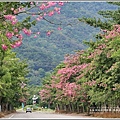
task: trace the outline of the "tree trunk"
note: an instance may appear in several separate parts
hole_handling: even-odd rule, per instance
[[[85,109],[83,104],[83,114],[85,111]]]
[[[6,106],[6,104],[4,103],[2,103],[2,107],[0,108],[2,108],[2,112],[5,112]]]
[[[77,113],[79,113],[80,112],[78,103],[77,105]]]
[[[62,108],[62,104],[60,104],[60,110],[64,110]]]
[[[75,112],[74,106],[75,107],[73,103],[71,104],[72,110],[72,112]]]
[[[50,102],[48,102],[48,107],[50,110]]]
[[[0,112],[2,112],[2,105],[1,100],[2,102],[2,97],[0,97]]]
[[[64,107],[64,111],[67,111],[66,106],[65,104]]]
[[[8,101],[6,104],[6,110],[4,111],[8,111]]]
[[[69,111],[72,112],[71,105],[70,103],[69,106]]]
[[[87,108],[87,115],[90,115],[90,105],[88,105]]]
[[[12,105],[10,103],[10,112],[12,109]]]

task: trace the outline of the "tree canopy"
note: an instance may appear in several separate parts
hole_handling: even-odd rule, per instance
[[[76,111],[76,107],[79,112],[79,109],[80,105],[87,112],[89,112],[89,108],[94,105],[97,105],[98,107],[106,105],[113,107],[119,106],[120,94],[119,95],[120,87],[119,74],[120,68],[119,64],[120,58],[120,49],[119,51],[120,45],[119,47],[120,39],[120,27],[119,23],[115,17],[113,24],[112,22],[113,20],[106,22],[107,23],[107,27],[101,22],[92,21],[92,20],[89,22],[90,19],[84,18],[86,19],[79,19],[80,21],[84,20],[84,22],[85,22],[96,27],[100,27],[105,31],[101,31],[100,35],[102,39],[96,39],[96,41],[92,41],[86,42],[85,40],[85,44],[88,45],[88,48],[84,50],[78,50],[75,54],[67,55],[62,63],[58,65],[54,71],[49,78],[50,79],[44,79],[50,82],[48,83],[44,83],[42,87],[42,90],[40,90],[40,97],[43,102],[56,104],[56,109],[61,110]],[[114,11],[111,17],[110,15],[110,19],[111,18],[116,15],[117,11]],[[110,28],[109,30],[109,26],[110,24]],[[118,3],[113,3],[116,4]],[[103,29],[102,27],[103,24]]]

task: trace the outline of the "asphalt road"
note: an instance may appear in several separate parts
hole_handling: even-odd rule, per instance
[[[10,119],[95,119],[97,118],[91,117],[78,115],[70,114],[60,114],[45,112],[40,111],[29,113],[31,112],[26,113],[25,111],[20,110],[15,113],[10,114],[2,118],[3,120],[4,118],[7,119],[5,118]]]

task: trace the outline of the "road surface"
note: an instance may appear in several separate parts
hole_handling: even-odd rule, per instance
[[[85,116],[70,114],[61,114],[46,112],[38,111],[30,113],[31,112],[26,113],[25,111],[20,110],[15,113],[10,114],[5,116],[6,117],[1,118],[4,119],[4,118],[7,119],[5,118],[10,119],[19,119],[17,118],[21,119],[19,118],[28,119],[34,119],[32,118],[37,119],[97,119],[94,117]]]

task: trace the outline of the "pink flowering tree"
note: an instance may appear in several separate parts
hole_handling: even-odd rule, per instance
[[[113,30],[110,31],[104,30],[102,34],[103,39],[100,40],[96,42],[94,42],[88,43],[93,46],[91,50],[92,51],[88,57],[89,59],[92,58],[91,64],[91,68],[85,76],[87,80],[86,83],[84,83],[86,87],[86,89],[90,88],[88,94],[90,97],[91,102],[94,103],[99,106],[101,104],[108,104],[110,107],[113,101],[118,105],[118,101],[119,97],[120,97],[118,93],[119,89],[119,83],[120,85],[118,78],[119,80],[119,58],[120,60],[119,53],[119,34],[120,36],[119,27],[120,27],[119,25],[115,25]]]
[[[96,105],[99,107],[104,104],[112,105],[113,103],[117,103],[113,106],[115,106],[119,105],[119,101],[120,97],[119,93],[120,87],[119,77],[120,65],[120,53],[119,49],[120,45],[119,43],[120,39],[119,34],[120,36],[120,30],[119,32],[120,27],[119,25],[115,25],[113,30],[109,31],[106,30],[102,31],[101,36],[104,38],[95,42],[91,41],[86,43],[89,47],[88,49],[83,51],[83,50],[77,52],[73,55],[69,55],[65,56],[65,59],[63,63],[57,66],[55,70],[49,86],[52,91],[52,89],[56,90],[54,92],[50,91],[48,91],[52,93],[51,96],[54,96],[52,100],[53,101],[58,104],[57,105],[58,110],[63,110],[74,111],[76,107],[79,111],[80,110],[78,106],[80,106],[84,107],[84,110],[88,112],[89,115],[90,106]],[[77,108],[76,106],[75,104],[77,104]]]
[[[17,60],[13,57],[16,57],[12,51],[11,50],[22,45],[22,41],[24,40],[24,34],[28,36],[33,35],[35,36],[33,37],[40,35],[40,31],[36,31],[36,33],[34,33],[31,29],[32,26],[36,25],[36,23],[43,19],[44,20],[51,23],[46,17],[51,17],[55,14],[60,14],[60,10],[64,3],[59,1],[58,2],[51,1],[47,1],[43,2],[0,2],[0,64],[1,76],[0,76],[2,87],[1,85],[0,91],[2,91],[0,94],[0,104],[1,106],[1,101],[4,97],[7,100],[11,99],[14,101],[13,104],[17,102],[20,96],[24,94],[20,91],[24,89],[25,91],[26,87],[22,88],[20,87],[20,83],[23,82],[27,83],[25,77],[27,73],[26,70],[27,65],[22,61],[22,63],[20,63],[20,60]],[[19,15],[27,16],[25,18],[19,19],[18,18]],[[45,33],[49,36],[51,33],[51,31],[47,30],[49,32]],[[8,95],[8,90],[11,93],[9,94]],[[4,84],[6,84],[6,87],[4,87]],[[8,79],[9,82],[5,81]],[[20,99],[20,101],[23,100],[25,99]],[[18,68],[16,66],[17,64]]]
[[[10,2],[6,2],[0,3],[2,12],[0,14],[0,21],[1,21],[0,25],[1,27],[0,32],[1,34],[0,39],[2,40],[1,44],[1,48],[4,50],[6,50],[9,48],[14,48],[19,47],[22,43],[23,38],[23,34],[21,33],[27,34],[25,35],[29,36],[32,34],[39,35],[40,33],[40,31],[38,31],[35,33],[33,33],[30,29],[30,28],[42,19],[43,19],[49,22],[51,22],[46,19],[46,16],[50,17],[57,13],[58,14],[60,14],[60,7],[65,3],[61,2],[47,1],[49,2],[14,2],[16,3]],[[25,18],[21,21],[17,16],[20,14],[27,15],[27,18]],[[49,31],[48,30],[47,35],[50,35],[51,33],[51,31]]]
[[[83,101],[84,103],[88,102],[87,97],[86,99],[87,93],[83,88],[82,90],[81,86],[83,81],[80,81],[80,80],[84,75],[83,70],[84,72],[86,71],[87,73],[87,69],[89,65],[89,63],[85,63],[84,58],[85,60],[84,54],[83,56],[84,51],[79,51],[81,52],[77,52],[76,55],[72,55],[68,56],[65,57],[65,61],[63,63],[56,67],[56,71],[52,78],[52,80],[49,85],[50,88],[55,89],[54,93],[53,95],[55,96],[54,101],[55,102],[57,103],[57,109],[59,110],[63,110],[68,111],[75,112],[76,110],[75,108],[77,107],[77,111],[79,111],[79,106],[84,106],[82,105]],[[84,64],[83,62],[84,60]],[[79,103],[78,101],[79,99]]]

